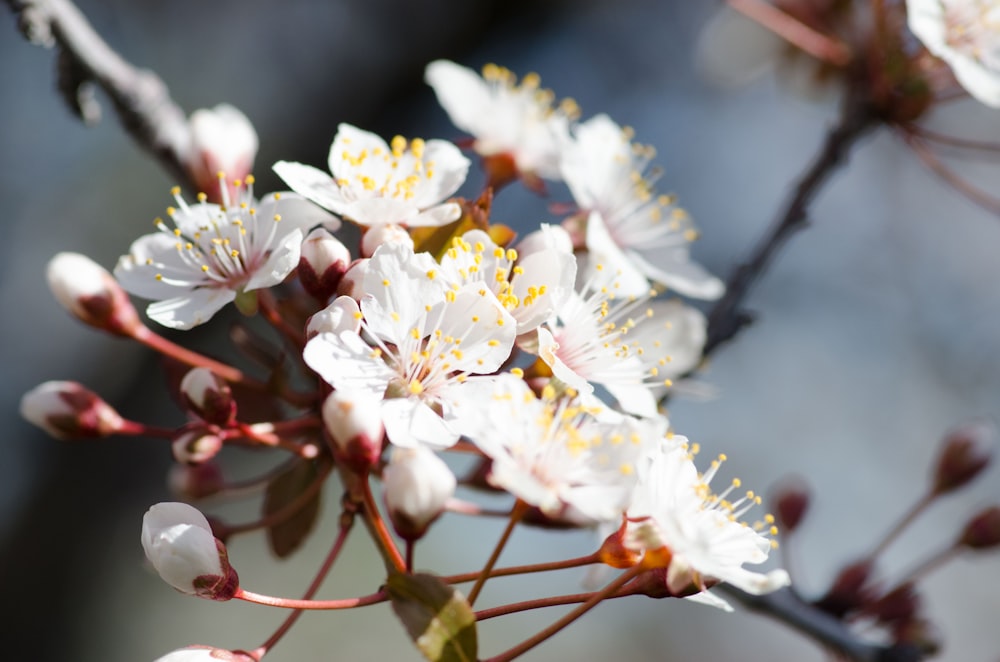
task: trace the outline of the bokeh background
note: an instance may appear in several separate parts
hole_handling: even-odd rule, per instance
[[[699,75],[694,59],[696,38],[716,3],[685,0],[411,1],[81,0],[80,6],[110,43],[134,63],[157,70],[187,110],[231,101],[251,117],[261,137],[258,191],[280,186],[267,166],[280,158],[322,165],[337,124],[344,120],[384,134],[459,137],[421,80],[424,63],[445,56],[475,68],[493,60],[521,73],[535,70],[559,96],[574,96],[587,116],[605,111],[659,150],[660,191],[677,193],[704,233],[693,253],[722,276],[766,226],[836,114],[835,97],[798,95],[770,76],[740,88],[720,88]],[[838,567],[865,551],[923,490],[937,442],[948,427],[975,418],[1000,419],[1000,219],[981,211],[926,171],[900,141],[883,132],[869,138],[814,206],[814,226],[793,240],[749,300],[761,321],[718,354],[700,380],[715,393],[711,399],[677,398],[670,407],[674,428],[700,442],[708,454],[727,452],[731,473],[761,491],[790,473],[806,477],[816,494],[811,514],[791,550],[803,592],[821,591]],[[252,605],[207,603],[176,594],[144,567],[138,539],[142,513],[150,504],[169,498],[164,477],[171,458],[165,445],[132,439],[93,444],[56,443],[21,421],[16,410],[21,393],[47,379],[75,379],[92,386],[129,417],[176,425],[181,415],[167,402],[157,361],[142,349],[83,328],[56,305],[44,283],[45,261],[58,250],[83,251],[109,268],[167,203],[171,181],[124,136],[112,117],[88,129],[71,118],[53,89],[54,54],[22,41],[6,8],[0,11],[0,187],[4,236],[0,244],[0,415],[5,433],[0,446],[0,600],[4,660],[142,662],[189,643],[250,648],[267,636],[284,615]],[[824,660],[825,652],[782,626],[746,612],[727,614],[685,602],[635,599],[606,605],[524,658],[532,660]],[[1000,660],[1000,556],[968,555],[931,577],[926,585],[927,611],[944,640],[943,661]],[[419,658],[385,606],[346,613],[308,615],[268,658],[275,662]],[[229,551],[248,589],[291,596],[300,593],[334,535],[337,495],[330,489],[321,526],[306,547],[288,563],[273,563],[261,536],[238,538]],[[1000,499],[995,467],[975,487],[938,505],[886,554],[883,570],[890,579],[949,542],[969,514]],[[445,572],[471,569],[487,557],[500,525],[453,517],[443,520],[419,555],[418,566]],[[524,563],[590,552],[595,540],[587,533],[553,535],[521,528],[501,562]],[[368,593],[378,582],[379,561],[364,536],[356,536],[323,592],[330,597]],[[1000,116],[969,101],[938,110],[929,122],[938,129],[984,138],[998,135]],[[483,654],[494,654],[558,616],[554,610],[486,623],[481,629]],[[575,592],[583,575],[567,572],[552,578],[490,582],[483,603],[554,591]],[[523,228],[551,218],[540,200],[510,189],[497,202],[496,218]],[[956,161],[961,171],[995,192],[1000,163]],[[208,348],[218,341],[216,331],[198,330],[183,338]],[[569,200],[564,189],[553,186],[551,201]]]

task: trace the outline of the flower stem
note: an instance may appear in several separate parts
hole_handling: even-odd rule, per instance
[[[912,505],[907,513],[892,527],[875,547],[868,557],[869,560],[873,560],[883,552],[914,520],[918,516],[933,502],[937,495],[932,492],[928,492]]]
[[[319,473],[315,480],[311,483],[293,500],[282,507],[253,522],[235,525],[219,524],[220,528],[217,532],[218,537],[222,538],[259,529],[269,528],[285,521],[300,511],[315,495],[325,482],[332,469],[332,465],[326,464],[319,469]]]
[[[467,598],[469,605],[473,605],[495,565],[515,526],[527,510],[528,505],[519,498],[511,512],[510,518],[501,537],[483,569],[479,574],[474,585]]]
[[[847,46],[840,41],[815,30],[774,5],[763,0],[727,0],[728,4],[735,10],[801,50],[824,62],[840,67],[845,66],[851,61],[852,55]]]
[[[586,602],[594,596],[596,592],[588,592],[584,593],[573,594],[537,599],[482,610],[475,612],[476,620],[481,621],[497,617],[534,609]],[[608,595],[603,599],[613,599],[631,596],[641,593],[639,588],[623,588],[612,595]]]
[[[377,507],[371,489],[369,480],[365,477],[361,482],[365,518],[371,525],[376,538],[387,557],[398,572],[407,573],[407,565],[392,537]]]
[[[303,333],[286,322],[277,306],[277,302],[272,292],[267,288],[258,290],[259,311],[267,321],[297,349],[297,354],[300,355],[305,343],[305,339]]]
[[[335,610],[348,609],[377,604],[388,600],[388,594],[383,590],[366,596],[337,600],[324,600],[290,599],[268,596],[247,591],[240,588],[234,598],[257,604],[275,607],[299,610]]]
[[[599,554],[595,553],[586,556],[552,562],[534,564],[495,569],[491,570],[488,575],[489,578],[550,571],[580,567],[600,562]],[[443,577],[443,581],[453,584],[462,583],[475,580],[483,575],[483,571],[479,571]]]
[[[155,333],[145,326],[139,326],[133,330],[133,338],[144,345],[189,366],[196,367],[205,367],[221,378],[233,383],[239,383],[258,388],[264,388],[264,384],[249,377],[235,367],[225,364],[183,347]]]

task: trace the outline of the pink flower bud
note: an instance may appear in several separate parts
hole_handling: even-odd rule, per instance
[[[237,573],[229,564],[226,548],[213,534],[207,519],[196,509],[184,503],[168,502],[154,505],[144,514],[141,539],[146,556],[163,580],[181,592],[213,600],[223,601],[231,599],[237,592],[239,585]]]
[[[258,147],[258,137],[252,124],[242,112],[229,104],[221,104],[212,109],[200,109],[191,114],[189,124],[192,136],[192,148],[185,166],[192,181],[198,190],[206,193],[211,201],[221,203],[223,199],[220,187],[224,180],[219,177],[217,173],[224,172],[230,181],[243,179],[251,172]]]
[[[412,249],[414,244],[412,239],[405,229],[397,225],[377,225],[369,228],[363,235],[361,249],[363,257],[370,258],[374,253],[377,248],[386,243],[402,243],[407,245]]]
[[[422,537],[429,525],[441,515],[446,502],[455,494],[456,480],[450,469],[434,452],[422,447],[410,449],[398,448],[392,452],[390,461],[383,471],[384,496],[388,513],[396,531],[404,540],[412,541]]]
[[[827,594],[815,603],[817,607],[839,618],[851,611],[874,601],[877,592],[871,583],[874,566],[870,560],[861,560],[844,567],[835,579]]]
[[[47,278],[50,289],[61,305],[84,323],[117,335],[130,336],[132,330],[141,325],[138,315],[127,295],[110,273],[88,257],[77,253],[63,252],[53,257],[47,265]]]
[[[358,473],[366,473],[380,458],[383,446],[384,428],[382,424],[379,398],[366,391],[352,391],[338,390],[328,396],[322,407],[322,417],[328,433],[333,442],[334,457],[338,461]]]
[[[196,427],[185,429],[172,439],[171,446],[174,457],[178,462],[189,464],[199,464],[214,458],[222,448],[224,443],[218,433],[218,429],[213,426],[207,426],[197,425]]]
[[[159,658],[153,662],[251,662],[255,659],[244,653],[204,646],[195,645],[173,651]]]
[[[316,228],[302,242],[298,272],[299,279],[304,289],[316,299],[325,303],[334,295],[343,276],[352,262],[350,252],[344,244],[324,228]]]
[[[25,419],[59,439],[70,439],[104,437],[124,430],[126,423],[119,414],[96,394],[76,382],[64,381],[50,381],[37,386],[22,397],[19,410]]]
[[[933,492],[937,495],[946,493],[963,486],[974,479],[990,463],[996,436],[996,430],[991,424],[981,422],[961,426],[950,431],[945,438],[935,467]]]
[[[206,368],[200,367],[191,370],[186,373],[180,384],[180,393],[187,408],[204,421],[223,427],[230,425],[234,421],[237,410],[237,406],[228,383]]]
[[[992,548],[1000,545],[1000,506],[992,506],[977,514],[967,523],[959,539],[958,544],[973,549],[979,550]]]
[[[310,317],[306,326],[306,334],[307,340],[312,338],[321,333],[339,333],[343,331],[350,331],[356,333],[360,330],[361,313],[357,301],[348,296],[339,296],[324,309]]]
[[[810,494],[808,486],[801,478],[796,477],[787,479],[777,488],[774,500],[777,519],[782,531],[789,534],[798,527],[804,517],[810,502]]]
[[[225,485],[224,477],[221,469],[216,462],[210,460],[199,464],[175,464],[170,468],[167,478],[167,483],[171,492],[179,498],[193,501],[217,494]]]
[[[369,268],[370,258],[364,258],[355,261],[348,269],[341,280],[338,289],[338,294],[348,296],[360,301],[365,293],[363,287],[365,276]]]

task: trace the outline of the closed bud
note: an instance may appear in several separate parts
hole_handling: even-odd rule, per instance
[[[429,449],[419,447],[410,449],[399,448],[393,451],[390,461],[383,471],[384,495],[387,511],[396,531],[404,540],[411,541],[419,539],[443,511],[446,503],[454,494],[456,487],[456,478],[444,461]]]
[[[978,422],[959,427],[949,432],[944,439],[941,452],[936,463],[933,479],[934,483],[933,492],[937,495],[946,493],[963,486],[975,478],[990,463],[997,430],[991,425],[984,422]]]
[[[211,109],[200,109],[191,114],[189,122],[192,138],[191,149],[184,165],[191,180],[197,190],[204,192],[212,202],[221,203],[225,200],[221,188],[225,181],[241,180],[251,173],[258,148],[258,137],[252,124],[242,112],[228,104],[220,104]],[[225,174],[226,178],[219,177],[220,172]]]
[[[234,421],[237,411],[237,405],[228,383],[206,368],[200,367],[191,370],[186,373],[180,384],[180,393],[186,407],[204,421],[223,427],[230,425]]]
[[[344,244],[324,228],[316,228],[302,242],[298,272],[299,279],[304,289],[317,300],[326,303],[336,292],[342,278],[352,262],[350,252]]]
[[[214,458],[222,448],[224,443],[217,429],[213,426],[199,426],[184,429],[174,437],[171,443],[171,447],[174,458],[179,462],[187,464],[199,464]]]
[[[972,549],[989,549],[1000,545],[1000,506],[991,506],[973,517],[966,525],[959,539],[958,544]]]
[[[56,255],[48,263],[47,278],[50,289],[59,303],[81,321],[89,325],[117,335],[130,336],[135,329],[141,325],[138,315],[127,295],[110,273],[88,257],[77,253],[65,252]]]
[[[365,294],[364,287],[365,276],[369,269],[370,263],[370,258],[364,258],[355,261],[345,273],[339,285],[337,293],[341,295],[345,295],[360,301]]]
[[[786,480],[777,488],[774,500],[774,511],[781,529],[786,533],[790,533],[798,527],[807,512],[811,497],[808,486],[802,478],[794,477]]]
[[[162,579],[180,592],[212,600],[223,601],[232,599],[239,588],[238,574],[230,565],[225,545],[215,537],[205,516],[195,508],[183,503],[169,502],[154,505],[144,515],[142,529],[141,542],[148,559]]]
[[[360,330],[360,323],[361,315],[359,306],[356,300],[348,296],[339,296],[324,309],[311,316],[306,324],[306,339],[310,339],[321,333],[334,333],[338,334],[342,331],[348,331],[356,333]]]
[[[371,467],[379,461],[382,452],[384,429],[381,417],[381,400],[367,391],[354,391],[338,390],[329,395],[322,406],[322,417],[327,431],[333,443],[334,456],[337,461],[354,471],[361,474],[367,473]]]
[[[177,497],[186,501],[194,501],[208,497],[218,493],[225,485],[224,477],[221,469],[216,462],[210,460],[199,464],[188,464],[184,463],[172,465],[168,473],[167,482],[170,491]]]
[[[821,609],[839,618],[850,612],[874,601],[876,595],[874,587],[869,583],[875,567],[870,560],[863,560],[851,564],[842,569],[835,579],[829,590],[815,605]]]
[[[411,237],[405,229],[397,225],[376,225],[371,227],[363,234],[361,247],[362,257],[369,258],[373,255],[377,248],[386,243],[401,243],[406,245],[411,249],[415,246]]]
[[[245,653],[231,651],[205,646],[191,646],[168,653],[153,662],[253,662],[254,658]]]
[[[22,397],[20,404],[20,413],[26,420],[48,432],[51,436],[61,439],[95,438],[108,436],[124,430],[127,424],[116,411],[96,394],[76,382],[64,381],[50,381],[37,386]]]

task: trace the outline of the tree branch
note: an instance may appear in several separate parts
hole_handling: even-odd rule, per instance
[[[76,6],[69,0],[5,0],[17,16],[20,30],[29,41],[37,45],[59,48],[57,81],[60,92],[74,114],[87,124],[93,124],[100,119],[100,109],[94,97],[94,86],[100,87],[109,97],[123,126],[136,142],[155,156],[162,166],[178,181],[194,189],[185,165],[193,149],[191,132],[185,113],[171,98],[164,82],[151,71],[136,68],[119,56],[97,33]]]

